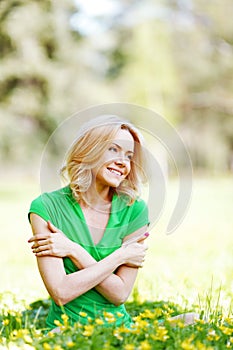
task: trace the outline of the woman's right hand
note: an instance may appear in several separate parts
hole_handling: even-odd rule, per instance
[[[121,248],[120,248],[122,255],[123,260],[124,260],[123,264],[132,267],[142,267],[145,260],[146,250],[147,252],[148,247],[145,243],[144,240],[149,236],[144,236],[135,241],[127,244],[123,244]]]
[[[47,225],[50,231],[45,233],[36,234],[28,240],[28,243],[33,243],[32,247],[32,251],[37,257],[46,256],[64,257],[69,256],[72,249],[73,242],[66,237],[64,233],[56,227],[48,220]]]

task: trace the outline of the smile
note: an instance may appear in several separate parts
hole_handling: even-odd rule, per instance
[[[120,171],[115,169],[109,168],[107,168],[110,172],[118,176],[122,176],[124,174]]]

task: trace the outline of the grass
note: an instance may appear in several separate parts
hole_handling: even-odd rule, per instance
[[[123,342],[110,332],[109,339],[114,339],[117,346],[127,350],[135,349],[129,344],[134,344],[136,349],[219,349],[232,348],[233,341],[232,328],[232,310],[231,306],[233,287],[233,256],[232,252],[233,242],[233,218],[232,214],[233,194],[232,177],[223,178],[194,178],[193,198],[189,209],[183,222],[173,234],[166,236],[165,231],[175,200],[177,191],[177,184],[175,180],[169,183],[167,201],[164,213],[154,227],[148,240],[149,248],[145,265],[140,271],[136,285],[130,299],[133,304],[128,304],[130,312],[148,309],[155,312],[155,301],[162,301],[161,307],[164,311],[163,303],[176,306],[182,310],[191,309],[197,311],[203,311],[211,321],[206,325],[196,324],[194,328],[170,327],[169,322],[165,324],[164,336],[170,336],[166,341],[146,337],[145,334],[151,334],[151,325],[156,319],[155,313],[152,319],[146,319],[149,328],[146,332],[142,328],[138,335],[124,336]],[[45,349],[43,338],[40,334],[36,341],[35,332],[39,332],[37,318],[43,321],[45,306],[32,308],[34,313],[29,315],[27,325],[23,318],[22,309],[26,306],[22,300],[27,300],[27,305],[38,299],[46,300],[47,294],[39,276],[35,260],[30,251],[27,241],[31,234],[27,218],[27,213],[30,201],[39,194],[39,187],[30,180],[12,184],[8,181],[0,185],[1,235],[0,262],[2,268],[0,276],[0,291],[2,295],[2,303],[1,318],[3,323],[1,333],[6,344],[7,339],[15,345],[21,343],[20,348],[31,348]],[[54,344],[60,344],[61,348],[70,348],[56,334],[54,339],[47,339],[47,349],[56,349]],[[86,339],[90,349],[95,337],[100,339],[101,331],[97,326],[99,334],[94,332]],[[66,333],[71,342],[78,344],[78,339],[73,339],[71,327],[67,325]],[[7,325],[9,314],[13,321]],[[6,338],[6,328],[11,331]],[[26,342],[27,336],[31,337],[32,341]],[[19,319],[13,322],[14,317]]]

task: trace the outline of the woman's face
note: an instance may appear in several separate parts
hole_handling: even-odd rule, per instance
[[[120,129],[115,136],[115,138],[109,142],[109,145],[107,149],[100,159],[99,165],[92,170],[93,178],[95,179],[97,188],[100,186],[118,187],[123,180],[127,177],[130,171],[131,167],[131,162],[134,152],[134,140],[132,136],[129,131],[124,129]]]

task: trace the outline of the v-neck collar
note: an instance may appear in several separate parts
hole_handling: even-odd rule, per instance
[[[77,208],[80,215],[80,218],[84,225],[86,230],[87,236],[88,234],[88,239],[93,247],[97,247],[96,248],[103,244],[103,242],[106,236],[108,230],[111,226],[112,221],[114,214],[115,208],[115,204],[118,197],[119,196],[115,193],[113,193],[111,204],[111,206],[108,221],[103,234],[101,238],[97,244],[94,243],[92,235],[88,226],[86,220],[84,213],[80,204],[73,196],[70,186],[67,186],[68,191],[69,190],[72,200],[73,203],[76,207]]]

